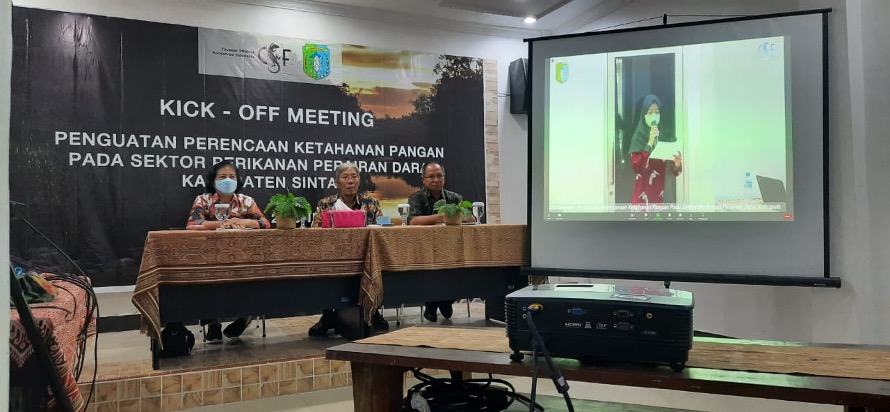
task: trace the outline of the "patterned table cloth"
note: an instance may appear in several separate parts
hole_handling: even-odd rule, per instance
[[[342,276],[361,276],[360,301],[365,311],[365,321],[370,323],[371,313],[384,298],[382,271],[396,271],[482,267],[508,267],[525,265],[526,229],[525,225],[480,225],[476,226],[410,226],[328,229],[191,231],[163,231],[149,232],[145,243],[142,261],[132,301],[142,315],[142,332],[160,341],[161,327],[158,294],[159,285],[181,284],[188,285],[272,280],[306,277]]]
[[[463,268],[498,267],[517,267],[527,265],[526,253],[527,231],[525,225],[493,225],[443,226],[401,226],[389,228],[376,228],[370,231],[367,256],[364,265],[361,282],[360,302],[363,306],[365,323],[370,324],[373,311],[383,301],[383,271],[435,270]]]
[[[84,325],[87,311],[86,302],[86,291],[63,281],[50,282],[59,289],[59,293],[52,302],[31,305],[31,311],[40,332],[46,342],[52,359],[62,379],[62,383],[75,411],[83,410],[85,405],[74,375],[74,366],[79,360],[77,350],[77,337]],[[11,409],[17,409],[14,405],[22,405],[25,410],[42,410],[35,399],[43,399],[49,392],[47,377],[24,327],[15,308],[10,310],[10,376],[11,386],[10,403]],[[51,410],[55,409],[55,400],[51,398],[48,405],[43,408]],[[89,328],[94,328],[96,319],[91,319]]]

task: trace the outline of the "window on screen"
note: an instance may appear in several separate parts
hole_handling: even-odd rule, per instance
[[[545,220],[794,221],[793,197],[790,80],[785,37],[778,36],[606,53],[550,57],[546,66],[544,120]]]

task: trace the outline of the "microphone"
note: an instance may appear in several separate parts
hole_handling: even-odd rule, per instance
[[[653,128],[657,128],[658,126],[658,121],[653,119],[651,127]],[[657,141],[660,134],[660,130],[656,130],[656,136],[655,134],[656,141]]]

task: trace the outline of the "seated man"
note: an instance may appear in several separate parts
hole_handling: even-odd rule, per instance
[[[410,209],[407,219],[408,225],[435,225],[444,223],[444,216],[435,213],[433,206],[436,201],[444,198],[447,203],[460,203],[463,199],[461,195],[444,189],[445,179],[444,169],[438,162],[430,162],[425,165],[422,171],[422,178],[423,188],[409,197],[408,201]],[[436,311],[438,308],[444,318],[450,319],[453,313],[452,304],[453,300],[427,302],[423,315],[430,322],[437,322]]]
[[[366,225],[375,224],[376,218],[382,215],[378,201],[372,197],[359,193],[360,179],[360,173],[356,164],[349,162],[339,164],[335,171],[335,183],[338,189],[338,194],[326,197],[320,200],[317,206],[312,227],[322,227],[322,212],[333,209],[338,200],[354,210],[363,210],[366,214]],[[329,330],[335,328],[335,311],[327,308],[323,313],[321,319],[307,331],[310,336],[325,336]],[[374,330],[387,330],[389,326],[387,322],[378,311],[374,313],[373,324]]]

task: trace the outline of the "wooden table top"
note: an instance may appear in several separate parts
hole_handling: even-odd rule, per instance
[[[555,363],[567,380],[605,384],[685,391],[780,400],[877,408],[886,408],[890,403],[890,381],[771,373],[764,373],[688,367],[683,372],[674,372],[666,367],[628,364],[612,365],[587,365],[576,360],[556,358]],[[355,343],[348,343],[327,349],[327,359],[406,368],[426,368],[520,376],[531,376],[533,369],[532,357],[528,356],[521,362],[512,362],[508,354],[477,351]],[[539,360],[539,376],[549,376],[545,361]]]

